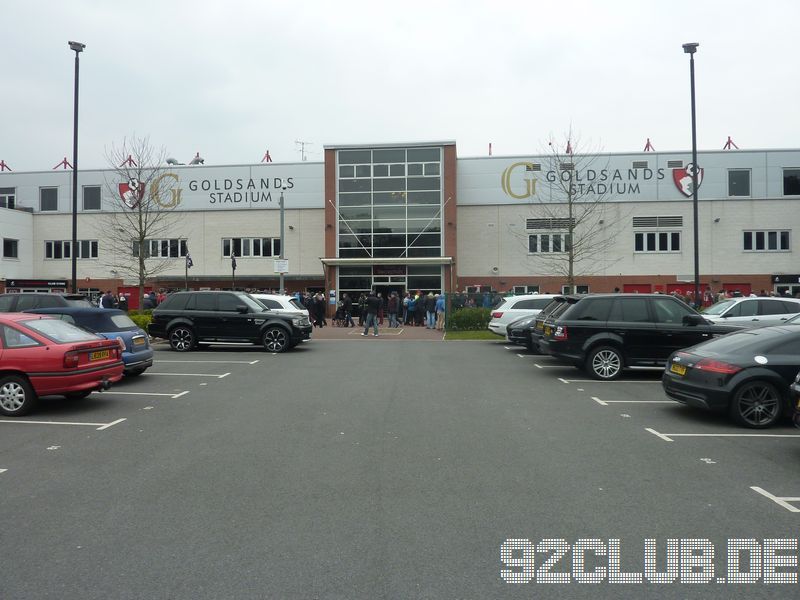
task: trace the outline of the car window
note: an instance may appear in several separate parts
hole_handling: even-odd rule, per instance
[[[593,321],[607,321],[612,306],[615,298],[593,298],[591,299],[586,299],[576,304],[574,310],[569,317],[571,319]]]
[[[39,299],[37,295],[29,294],[20,295],[18,303],[16,309],[17,312],[23,312],[27,310],[35,308],[39,306]]]
[[[57,316],[63,321],[74,325],[76,323],[74,318],[70,315],[66,314],[62,314]]]
[[[188,308],[193,310],[204,311],[211,311],[215,310],[216,302],[216,294],[207,293],[194,294],[194,304]]]
[[[66,304],[71,307],[88,308],[93,307],[93,305],[88,299],[84,298],[65,298]],[[59,306],[61,303],[54,305],[55,306]]]
[[[136,328],[138,327],[132,319],[126,315],[122,314],[118,315],[112,315],[110,318],[111,321],[117,328],[122,329]]]
[[[511,309],[520,310],[541,309],[549,303],[549,300],[545,299],[527,299],[518,301],[511,306],[510,307]]]
[[[785,314],[795,314],[800,313],[800,303],[786,301],[782,301],[785,310]]]
[[[295,298],[291,298],[289,301],[292,306],[299,310],[305,310],[305,307],[300,304]]]
[[[758,311],[758,300],[746,300],[736,304],[727,315],[733,317],[740,317],[755,316]]]
[[[270,309],[279,309],[283,308],[281,304],[278,301],[270,299],[261,299],[260,302]]]
[[[731,307],[736,301],[730,300],[725,300],[712,305],[705,309],[703,313],[710,315],[720,315]]]
[[[652,298],[652,304],[654,311],[654,318],[656,323],[663,323],[682,324],[684,316],[688,315],[695,314],[690,308],[680,302],[667,298]]]
[[[236,312],[237,308],[236,307],[244,304],[239,297],[232,294],[219,294],[218,299],[218,306],[217,310],[221,311],[230,312]]]
[[[647,299],[643,298],[616,298],[609,316],[609,321],[631,322],[649,322],[650,320],[647,304]]]
[[[0,296],[0,312],[9,312],[13,301],[14,297],[9,295]]]
[[[40,345],[36,340],[19,330],[7,325],[2,325],[0,331],[2,331],[3,343],[4,347],[9,349],[29,347]]]
[[[758,315],[769,315],[786,314],[787,310],[785,304],[789,304],[778,300],[763,299],[758,301],[759,306]]]
[[[94,341],[102,338],[76,326],[57,319],[39,319],[24,321],[24,325],[33,330],[58,343],[64,343],[86,341]]]
[[[187,308],[187,303],[192,296],[191,294],[180,293],[182,294],[174,294],[167,297],[158,307],[163,310],[183,310]]]
[[[237,296],[239,304],[247,305],[251,312],[263,312],[263,307],[261,303],[248,294],[238,294]]]
[[[55,308],[59,307],[63,305],[61,298],[56,296],[43,294],[38,300],[37,308]]]

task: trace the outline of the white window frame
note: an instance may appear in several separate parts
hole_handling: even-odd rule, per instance
[[[672,229],[668,230],[658,229],[650,229],[634,232],[634,254],[676,254],[682,252],[682,231]],[[667,245],[669,247],[665,250],[660,249],[660,244],[659,239],[661,234],[667,234]],[[673,249],[673,234],[679,235],[679,248]],[[642,236],[642,250],[636,250],[636,242],[638,236]],[[653,250],[649,248],[648,239],[648,235],[654,235],[654,243]]]
[[[240,240],[240,251],[236,258],[248,259],[253,258],[259,259],[264,258],[274,258],[280,256],[279,248],[280,244],[280,237],[248,237],[246,238],[221,238],[221,253],[223,258],[230,258],[234,247],[234,240]],[[264,243],[268,243],[270,254],[264,254]],[[226,254],[225,245],[227,241],[230,250]],[[254,253],[257,246],[259,254]],[[244,253],[246,247],[247,254]]]
[[[570,233],[561,231],[549,231],[545,232],[528,233],[528,255],[547,254],[565,254],[568,252],[567,248],[566,241]],[[537,248],[536,252],[531,252],[530,247],[530,241],[532,237],[537,237],[537,242],[536,246]],[[548,251],[542,251],[542,243],[541,245],[542,236],[547,236],[548,240]],[[560,251],[553,251],[554,246],[553,241],[557,236],[559,240]]]
[[[540,285],[514,285],[513,290],[515,295],[522,295],[538,293],[540,292]]]
[[[10,190],[14,190],[10,193],[4,193],[0,194],[0,208],[7,208],[12,209],[16,208],[16,188],[11,187]]]
[[[72,248],[72,244],[71,240],[44,240],[44,260],[71,260]],[[84,260],[97,260],[99,257],[99,240],[85,239],[87,240],[77,240],[77,259]],[[89,252],[90,256],[86,257],[82,256],[81,248],[83,243],[89,243]],[[54,258],[56,245],[60,247],[61,258]],[[48,245],[50,245],[50,257],[47,256]]]
[[[791,252],[791,229],[771,230],[762,230],[743,230],[742,245],[743,252],[748,253],[770,253]],[[782,233],[788,233],[788,248],[782,248],[779,247]],[[776,237],[777,248],[773,249],[769,248],[769,233],[774,233]],[[747,250],[744,246],[744,236],[747,232],[751,234],[751,242],[752,248]],[[760,249],[756,248],[758,233],[763,234],[764,248]]]

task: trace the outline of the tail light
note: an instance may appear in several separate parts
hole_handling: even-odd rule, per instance
[[[503,316],[503,312],[501,311],[495,311],[497,312],[492,312],[491,317],[494,319],[499,319]]]
[[[742,370],[742,367],[741,367],[724,362],[708,358],[703,358],[695,364],[695,369],[716,373],[725,374],[734,374]]]
[[[64,368],[73,368],[78,366],[79,362],[79,353],[74,351],[69,351],[64,354],[63,363]]]
[[[562,325],[556,327],[553,335],[554,339],[561,340],[566,340],[568,337],[567,331],[567,327]]]
[[[126,347],[126,346],[125,342],[123,338],[118,336],[116,339],[117,339],[119,347],[119,351],[121,352],[125,351]]]

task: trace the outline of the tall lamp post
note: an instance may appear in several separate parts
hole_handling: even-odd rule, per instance
[[[77,217],[78,195],[77,189],[78,185],[78,109],[79,87],[79,54],[85,49],[85,44],[78,42],[68,41],[69,48],[75,52],[74,91],[73,147],[73,159],[72,163],[73,169],[72,200],[72,231],[71,254],[71,285],[73,293],[78,293],[77,282]]]
[[[693,230],[694,244],[694,303],[696,309],[701,305],[700,296],[699,251],[698,194],[698,176],[697,153],[696,126],[695,87],[694,62],[694,55],[700,43],[686,43],[682,45],[684,52],[690,55],[690,82],[691,104],[692,150],[692,171],[690,174],[692,178],[693,208],[693,214],[694,226]]]
[[[285,237],[284,232],[285,221],[284,212],[284,187],[280,194],[279,204],[280,214],[280,253],[281,265],[283,265],[283,261],[285,257],[284,240]],[[282,295],[285,293],[284,276],[283,268],[281,266],[281,271],[279,275],[279,294]]]

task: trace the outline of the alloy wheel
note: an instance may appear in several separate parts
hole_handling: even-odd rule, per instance
[[[774,386],[765,382],[755,382],[748,384],[738,391],[734,400],[736,415],[744,425],[757,428],[767,427],[773,424],[780,415],[781,398]]]
[[[282,352],[286,350],[288,346],[288,341],[287,336],[284,330],[278,327],[274,327],[267,330],[264,335],[263,341],[266,349],[271,352]]]
[[[16,412],[25,404],[26,398],[25,389],[18,383],[14,381],[8,381],[0,387],[0,406],[7,411],[12,412]]]
[[[591,362],[591,371],[598,379],[612,379],[619,375],[622,367],[621,357],[616,350],[609,348],[601,348],[592,355]]]
[[[194,342],[192,331],[186,328],[175,328],[170,335],[170,346],[177,351],[190,351]]]

